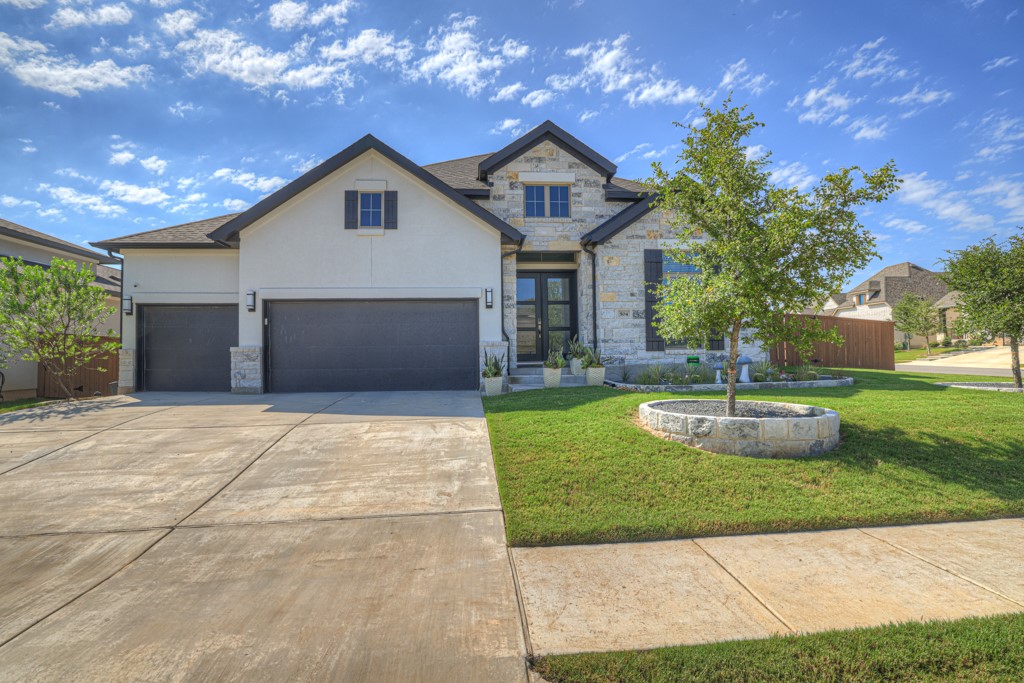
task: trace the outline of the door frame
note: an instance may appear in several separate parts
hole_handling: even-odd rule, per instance
[[[145,319],[147,309],[172,308],[206,308],[215,307],[234,308],[237,320],[239,305],[237,301],[222,303],[190,302],[184,303],[163,302],[155,303],[137,303],[135,310],[135,349],[136,353],[135,364],[135,383],[136,391],[141,392],[148,391],[145,378],[146,358],[146,340]],[[238,344],[238,330],[236,330],[235,346]],[[229,387],[224,391],[230,391],[230,373],[229,376]],[[230,354],[230,348],[225,350]]]
[[[545,284],[546,276],[568,278],[570,290],[569,299],[570,313],[569,340],[578,335],[578,311],[579,307],[577,283],[577,270],[529,269],[525,268],[516,270],[517,285],[520,276],[531,276],[536,278],[537,285],[536,302],[538,320],[541,328],[538,334],[538,350],[537,357],[526,360],[522,359],[517,344],[516,363],[520,364],[541,363],[546,360],[549,341],[549,332],[546,315],[548,302],[547,291]],[[519,328],[517,321],[516,334],[518,339]],[[519,302],[517,293],[516,299],[517,311]]]

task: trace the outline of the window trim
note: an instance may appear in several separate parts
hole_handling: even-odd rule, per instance
[[[571,191],[572,183],[548,182],[532,182],[530,183],[523,183],[524,190],[523,195],[523,214],[524,218],[535,219],[544,218],[560,220],[572,219],[572,196]],[[536,202],[528,202],[526,188],[537,187],[542,188],[543,198],[542,202],[543,214],[539,215],[530,215],[527,211],[527,204]],[[566,188],[566,215],[554,216],[552,214],[551,187],[562,187]]]
[[[698,350],[715,351],[725,351],[725,340],[724,335],[719,334],[718,336],[709,336],[707,346],[689,344],[690,339],[676,340],[664,339],[664,346],[666,351],[694,351]],[[681,277],[690,277],[698,274],[699,270],[691,263],[678,263],[663,253],[662,260],[662,283],[666,284],[669,280]],[[685,268],[689,267],[693,270],[685,270],[671,271],[672,264]]]
[[[384,225],[384,207],[385,191],[381,190],[359,190],[357,197],[357,228],[362,229],[383,229]],[[363,214],[364,210],[362,204],[363,197],[370,195],[379,195],[380,209],[367,209],[371,214],[375,212],[379,213],[379,224],[375,225],[367,225],[363,223]]]

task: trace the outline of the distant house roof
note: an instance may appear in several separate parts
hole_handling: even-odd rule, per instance
[[[210,238],[208,234],[241,214],[234,213],[168,227],[133,234],[93,243],[98,248],[117,250],[125,247],[140,248],[228,248],[223,244]]]
[[[110,296],[120,296],[122,280],[122,270],[103,265],[97,265],[95,269],[95,279],[94,284],[103,288]]]
[[[867,303],[893,305],[909,293],[917,294],[932,303],[939,301],[947,294],[948,288],[936,272],[928,270],[910,262],[904,262],[883,268],[871,277],[842,295],[837,302],[835,295],[831,298],[840,306],[848,303],[856,295],[865,294]]]
[[[0,218],[0,235],[1,235],[64,252],[70,256],[88,258],[104,264],[112,264],[119,263],[119,260],[58,238]]]
[[[935,303],[935,307],[940,310],[959,307],[960,292],[955,290],[949,292]]]

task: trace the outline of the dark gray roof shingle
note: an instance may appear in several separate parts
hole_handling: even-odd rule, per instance
[[[235,213],[133,234],[93,243],[97,248],[114,249],[126,247],[162,247],[176,245],[210,247],[221,247],[220,243],[207,237],[209,233],[240,214]]]
[[[118,260],[91,250],[83,246],[74,244],[64,240],[0,218],[0,235],[6,236],[63,251],[71,255],[94,259],[101,263],[117,263]]]

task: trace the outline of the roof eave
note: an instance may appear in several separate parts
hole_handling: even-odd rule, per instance
[[[108,251],[121,253],[123,249],[211,249],[230,248],[230,246],[218,242],[208,243],[166,242],[92,242],[91,245],[97,248],[101,248]],[[120,263],[120,260],[114,259],[111,263]]]
[[[595,170],[605,175],[605,181],[609,183],[618,168],[615,164],[551,121],[547,120],[535,128],[492,155],[481,161],[478,167],[478,178],[484,182],[490,173],[538,144],[542,141],[549,138],[557,142],[574,156]]]
[[[582,237],[580,242],[585,246],[603,243],[655,209],[654,203],[657,198],[657,194],[652,194],[643,198],[609,219]]]
[[[54,241],[32,235],[28,235],[17,231],[7,229],[0,226],[0,235],[42,246],[72,255],[94,259],[99,263],[106,265],[111,265],[120,263],[120,261],[109,256],[82,248],[73,248]]]

